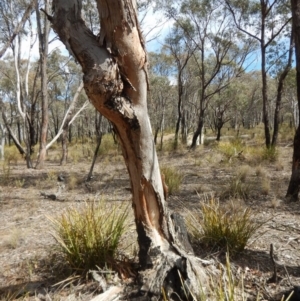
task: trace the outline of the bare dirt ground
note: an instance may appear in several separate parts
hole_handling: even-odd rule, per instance
[[[75,163],[70,161],[66,166],[59,166],[59,159],[47,161],[44,170],[26,169],[25,163],[21,161],[11,163],[9,169],[4,168],[0,172],[0,300],[13,300],[19,298],[23,300],[89,300],[100,291],[98,284],[91,281],[69,286],[58,285],[52,286],[65,278],[64,271],[53,247],[55,242],[50,233],[51,227],[47,216],[55,216],[70,206],[80,206],[86,201],[103,198],[113,202],[129,201],[131,197],[127,172],[120,154],[100,156],[94,171],[92,182],[86,183],[85,179],[90,166],[90,160],[79,160]],[[220,197],[240,167],[245,165],[250,166],[249,179],[250,186],[249,195],[242,201],[244,206],[250,207],[259,221],[267,221],[258,231],[256,238],[252,239],[243,253],[231,259],[232,270],[237,277],[244,275],[244,288],[248,295],[248,300],[255,299],[259,291],[258,300],[279,300],[282,292],[300,284],[300,252],[299,248],[300,238],[300,203],[286,203],[284,199],[291,171],[292,146],[287,144],[279,147],[279,159],[274,164],[267,161],[256,163],[245,156],[237,156],[228,159],[213,146],[201,146],[197,150],[181,149],[180,151],[159,153],[161,166],[172,166],[178,169],[184,176],[180,191],[168,197],[168,205],[171,210],[182,212],[183,207],[192,210],[199,207],[199,202],[214,196],[222,202],[227,202]],[[66,184],[55,201],[42,196],[41,192],[48,194],[56,193],[59,188],[57,177],[61,173],[66,179]],[[274,267],[270,258],[270,244],[273,244],[278,275],[279,279],[278,283],[269,283],[268,279],[272,277]],[[212,253],[199,247],[195,251],[201,257],[212,257],[222,261],[223,257],[218,253]],[[263,173],[265,178],[259,177],[258,173]],[[135,232],[128,233],[134,238]]]

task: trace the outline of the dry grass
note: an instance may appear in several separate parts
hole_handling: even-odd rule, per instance
[[[265,169],[260,165],[256,167],[255,172],[256,176],[261,177],[266,177],[267,173]]]
[[[271,186],[270,179],[266,177],[262,177],[261,182],[261,193],[264,195],[269,195],[271,190]]]
[[[19,270],[14,270],[15,259],[14,255],[18,256],[20,265],[35,277],[50,289],[49,278],[42,273],[26,265],[32,253],[37,251],[38,256],[42,258],[46,257],[53,241],[50,236],[44,234],[49,226],[44,217],[45,213],[55,215],[62,212],[68,206],[72,204],[79,209],[80,202],[94,197],[96,193],[100,193],[112,199],[122,198],[127,192],[125,188],[124,174],[127,173],[123,163],[119,164],[122,159],[118,150],[112,148],[109,155],[102,154],[97,162],[95,182],[98,188],[91,192],[87,191],[82,185],[76,189],[64,191],[63,202],[55,202],[40,197],[39,192],[43,187],[49,188],[49,193],[57,190],[57,175],[64,170],[67,174],[66,179],[74,177],[74,181],[89,169],[90,161],[84,158],[81,143],[78,147],[78,165],[70,162],[64,167],[47,162],[46,169],[50,171],[49,178],[46,171],[27,170],[24,161],[18,161],[18,167],[11,161],[7,187],[3,186],[1,173],[0,192],[1,218],[2,222],[0,244],[5,241],[4,248],[1,244],[1,265],[7,274],[0,281],[4,287],[12,280],[20,275]],[[261,219],[267,219],[280,204],[280,200],[273,197],[274,193],[280,199],[284,192],[289,170],[291,148],[280,148],[280,160],[273,162],[262,159],[262,145],[250,147],[243,143],[243,150],[246,160],[242,162],[237,157],[229,164],[220,164],[221,160],[226,156],[215,147],[209,146],[201,146],[194,151],[186,151],[189,157],[184,154],[180,156],[172,151],[160,154],[168,166],[176,166],[179,173],[194,174],[185,178],[185,185],[176,196],[170,196],[170,201],[167,205],[173,210],[179,210],[175,200],[179,198],[185,201],[185,207],[191,209],[193,214],[199,213],[194,210],[197,200],[195,186],[202,192],[213,192],[219,195],[225,185],[229,183],[232,175],[240,175],[240,181],[245,184],[249,181],[251,188],[255,189],[254,193],[250,192],[250,199],[245,201]],[[268,256],[268,247],[270,239],[280,246],[284,238],[280,232],[287,219],[293,221],[294,212],[284,211],[286,204],[275,211],[279,216],[274,222],[274,228],[268,228],[270,235],[254,241],[240,257],[244,260],[247,267],[247,288],[253,284],[249,277],[258,273],[262,275],[261,279],[266,279],[270,274],[261,268],[264,263],[260,260],[251,265],[251,258],[248,252]],[[197,300],[228,300],[229,290],[226,267],[221,265],[217,267],[220,275],[212,279],[217,291],[201,298],[201,291]],[[244,300],[238,296],[241,286],[240,277],[236,277],[236,266],[243,274],[244,268],[235,261],[232,267],[235,277],[234,281],[236,296],[230,300]],[[280,187],[275,192],[270,189],[268,194],[263,195],[261,184],[267,176],[271,184],[271,188]],[[120,245],[123,252],[129,237],[131,242],[136,239],[136,231],[127,231],[125,239]],[[297,249],[293,249],[297,241],[291,241],[287,246],[290,255],[298,254]],[[286,258],[280,248],[277,255],[287,266],[291,259]],[[19,300],[35,300],[34,292],[30,291],[31,296],[24,294]],[[12,229],[19,227],[16,223],[21,223],[26,229],[14,234]],[[65,298],[72,294],[72,286],[64,288]],[[61,300],[59,294],[55,295],[51,293],[48,297],[52,300]],[[285,230],[291,238],[296,233],[289,228]],[[285,174],[277,167],[278,163],[284,165]],[[252,148],[258,156],[253,160],[251,152]],[[56,258],[54,263],[58,265],[64,262]],[[291,278],[296,284],[298,278],[291,274]],[[24,283],[31,280],[29,276],[23,279]],[[137,253],[135,244],[132,250],[128,251]],[[71,146],[70,150],[76,151],[76,146]],[[25,183],[22,187],[22,179],[26,179]],[[11,229],[3,229],[11,224]],[[247,164],[252,167],[250,173]],[[284,286],[279,283],[279,289]],[[52,271],[49,265],[48,272]],[[271,286],[266,284],[268,290]],[[231,210],[229,205],[226,210]],[[293,225],[297,228],[297,222]],[[48,298],[46,293],[43,297]],[[5,301],[10,300],[4,297]]]
[[[226,206],[220,205],[219,201],[212,198],[207,202],[200,203],[200,209],[193,211],[188,211],[187,220],[187,224],[192,240],[197,243],[201,242],[201,243],[214,249],[220,249],[224,251],[228,250],[232,254],[233,254],[243,251],[250,239],[262,225],[262,224],[255,221],[254,214],[250,208],[245,207],[238,202],[232,201]]]
[[[67,181],[67,186],[68,190],[73,190],[77,188],[79,183],[80,183],[80,181],[75,174],[71,173],[68,178]]]
[[[162,166],[161,169],[161,173],[164,175],[166,184],[168,187],[168,194],[172,195],[173,194],[179,191],[183,178],[183,174],[179,172],[176,168],[168,166]]]
[[[47,181],[52,182],[56,182],[57,180],[57,173],[53,170],[51,170],[47,172]]]
[[[56,241],[61,252],[72,269],[78,273],[85,275],[91,269],[95,269],[98,265],[100,268],[107,267],[112,267],[118,255],[118,248],[123,235],[128,229],[128,223],[127,219],[129,207],[128,204],[116,205],[109,204],[103,201],[87,203],[80,207],[73,206],[68,209],[60,216],[55,218],[48,217],[52,224],[53,230],[52,234]]]
[[[239,173],[234,176],[233,176],[224,189],[220,196],[223,199],[233,198],[234,199],[240,199],[238,198],[246,199],[248,198],[252,188],[250,181],[246,180],[246,174],[239,174]]]
[[[17,164],[19,160],[22,160],[22,157],[19,152],[15,146],[7,146],[9,147],[5,147],[5,160],[8,164],[12,163]]]
[[[238,168],[238,173],[237,171],[238,176],[240,179],[240,181],[245,182],[248,180],[250,173],[251,175],[252,169],[249,165],[242,165],[242,166]]]
[[[7,249],[16,249],[19,245],[21,242],[22,237],[22,233],[21,229],[17,228],[12,228],[11,230],[10,228],[9,234],[5,237],[3,239],[1,245],[2,248]]]

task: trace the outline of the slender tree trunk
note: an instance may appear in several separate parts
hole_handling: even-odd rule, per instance
[[[13,141],[18,150],[21,155],[25,155],[26,153],[25,149],[23,147],[17,138],[14,134],[8,122],[4,111],[3,104],[0,100],[0,105],[2,113],[2,118],[10,136],[10,137]]]
[[[275,147],[277,143],[279,128],[280,108],[281,110],[282,95],[284,87],[284,82],[291,68],[292,63],[293,49],[293,29],[291,33],[290,44],[289,55],[287,64],[282,72],[279,77],[277,88],[277,92],[275,109],[274,116],[274,127],[272,139],[272,147]]]
[[[5,43],[0,51],[0,58],[4,55],[6,51],[11,45],[14,40],[22,29],[23,29],[24,25],[30,16],[34,7],[35,1],[36,0],[32,0],[29,4],[24,12],[24,13],[21,20],[20,21],[14,29],[14,30],[10,36],[7,40],[8,41],[2,41]]]
[[[0,139],[0,160],[2,160],[3,161],[5,157],[5,143],[6,129],[4,125],[2,124],[0,124],[0,134],[1,132]]]
[[[183,85],[181,77],[182,77],[182,69],[180,69],[180,65],[178,68],[179,69],[178,76],[178,96],[177,113],[178,115],[176,123],[175,134],[174,148],[176,149],[178,146],[178,138],[179,134],[180,126],[182,122],[182,107],[183,89]],[[179,63],[177,64],[179,65]]]
[[[157,143],[157,139],[160,127],[158,126],[157,126],[154,133],[154,142],[155,146]]]
[[[204,270],[199,263],[195,264],[195,258],[187,253],[191,250],[188,243],[184,244],[184,240],[180,238],[174,227],[178,222],[176,215],[170,216],[165,205],[163,186],[147,110],[147,58],[137,19],[136,4],[133,0],[97,0],[101,26],[101,30],[99,39],[86,27],[80,15],[81,11],[81,0],[53,0],[53,7],[54,17],[48,16],[60,38],[81,65],[84,76],[84,88],[93,105],[113,124],[114,130],[120,142],[130,178],[133,195],[132,199],[139,245],[139,257],[141,282],[145,286],[140,290],[148,293],[149,298],[154,295],[159,296],[169,277],[174,277],[180,281],[177,273],[180,272],[186,285],[189,281],[191,291],[196,291],[200,280],[203,288],[207,285],[207,278]],[[180,288],[174,283],[173,288],[177,294],[181,295]]]
[[[100,147],[102,139],[103,133],[101,128],[102,126],[102,115],[100,115],[100,118],[99,123],[97,127],[96,133],[97,135],[97,143],[93,158],[90,170],[87,177],[87,181],[90,181],[92,178],[92,176],[94,168],[95,163],[98,156],[98,154]]]
[[[294,139],[293,154],[292,168],[292,172],[287,192],[286,196],[289,200],[294,201],[299,201],[300,177],[300,124],[299,122]],[[291,0],[292,17],[294,37],[295,41],[296,66],[297,93],[298,109],[298,113],[300,113],[300,30],[299,32],[300,24],[300,2],[297,0]]]
[[[221,135],[221,130],[222,126],[217,126],[217,134],[216,141],[220,141]]]
[[[39,47],[41,70],[41,83],[42,105],[42,120],[40,136],[40,143],[39,154],[36,166],[36,168],[43,168],[46,157],[47,134],[48,132],[48,93],[47,89],[48,81],[47,70],[48,44],[48,40],[50,29],[50,25],[47,19],[48,18],[44,18],[43,27],[43,31],[42,29],[41,18],[39,10],[39,3],[37,0],[36,5],[36,11],[38,28],[39,42]],[[48,14],[49,8],[49,0],[45,0],[45,10]]]
[[[160,141],[160,150],[164,149],[163,148],[163,144],[164,130],[164,110],[163,113],[160,124],[160,130],[161,134]]]
[[[268,86],[267,82],[266,59],[266,44],[265,40],[266,22],[266,17],[268,14],[267,9],[268,11],[268,1],[261,1],[261,36],[260,40],[261,54],[261,64],[262,84],[262,88],[263,110],[263,118],[265,137],[265,143],[267,148],[270,148],[271,144],[271,140],[270,127],[268,109]]]
[[[196,130],[193,136],[191,147],[191,148],[195,148],[197,144],[197,139],[199,138],[200,141],[202,141],[203,130],[204,124],[204,111],[203,109],[200,111],[198,125]]]
[[[186,145],[187,143],[187,128],[186,119],[187,121],[186,114],[188,114],[184,111],[183,110],[182,120],[181,125],[182,123],[181,132],[181,136],[182,144]]]
[[[67,163],[68,153],[68,129],[66,132],[64,129],[61,137],[62,149],[62,157],[61,155],[60,165],[65,165]]]
[[[75,115],[75,108],[81,91],[82,91],[83,87],[83,83],[81,82],[80,86],[79,86],[69,107],[66,113],[66,115],[63,121],[62,127],[58,132],[58,136],[60,133],[62,129],[62,142],[61,140],[62,146],[62,155],[60,163],[60,165],[64,165],[67,163],[68,149],[68,134],[70,139],[71,135],[70,134],[70,129],[72,121],[77,117],[78,111]],[[82,108],[81,109],[85,108],[85,103]]]
[[[263,44],[261,49],[262,55],[262,71],[261,69],[262,77],[262,88],[263,108],[263,121],[264,125],[265,141],[266,146],[268,149],[271,145],[270,125],[269,124],[268,104],[267,84],[267,80],[266,65],[265,59],[266,54],[265,53],[265,48]]]

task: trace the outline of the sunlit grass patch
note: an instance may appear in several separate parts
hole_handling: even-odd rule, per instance
[[[192,241],[201,243],[214,249],[219,249],[230,252],[230,254],[234,254],[243,251],[249,240],[256,232],[260,228],[262,224],[255,221],[254,214],[250,208],[245,207],[234,201],[232,201],[229,205],[225,206],[220,205],[219,200],[211,199],[207,202],[203,202],[197,210],[188,211],[187,220],[187,225]]]
[[[168,193],[171,194],[178,192],[180,188],[180,186],[183,180],[183,174],[176,169],[177,168],[167,166],[163,166],[162,168],[161,166],[161,172],[165,179],[166,184],[168,187]]]
[[[5,160],[8,164],[12,163],[17,164],[19,160],[21,160],[23,159],[21,154],[19,153],[18,149],[14,146],[5,146],[5,151],[4,156]]]
[[[97,266],[101,268],[114,266],[113,265],[118,256],[119,246],[123,235],[128,229],[128,222],[127,218],[129,210],[128,204],[110,204],[102,200],[98,202],[85,203],[84,206],[74,206],[69,208],[58,217],[49,217],[53,228],[52,234],[56,241],[59,249],[72,269],[80,273],[86,274],[89,269],[93,269]]]
[[[223,154],[227,160],[231,160],[232,158],[236,157],[245,150],[246,147],[241,139],[233,139],[235,140],[227,141],[223,141],[219,142],[216,146],[216,150]]]

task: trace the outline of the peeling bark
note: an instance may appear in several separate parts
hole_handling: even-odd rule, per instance
[[[184,224],[177,225],[180,218],[170,217],[166,208],[162,181],[147,110],[147,91],[148,87],[147,70],[147,57],[138,24],[135,6],[135,2],[131,0],[97,0],[101,26],[100,36],[96,37],[85,25],[80,15],[81,7],[81,1],[67,0],[53,0],[53,17],[48,16],[60,38],[82,67],[84,86],[86,93],[93,104],[100,113],[112,122],[116,134],[120,142],[130,178],[133,196],[133,206],[138,234],[141,289],[141,293],[145,294],[150,297],[154,295],[160,296],[162,287],[171,287],[168,291],[175,290],[177,294],[181,295],[180,288],[175,286],[175,282],[167,280],[178,277],[178,270],[182,275],[184,280],[191,289],[196,289],[200,280],[204,288],[207,284],[207,278],[200,263],[195,264],[195,259],[192,255],[192,250],[182,243]]]

